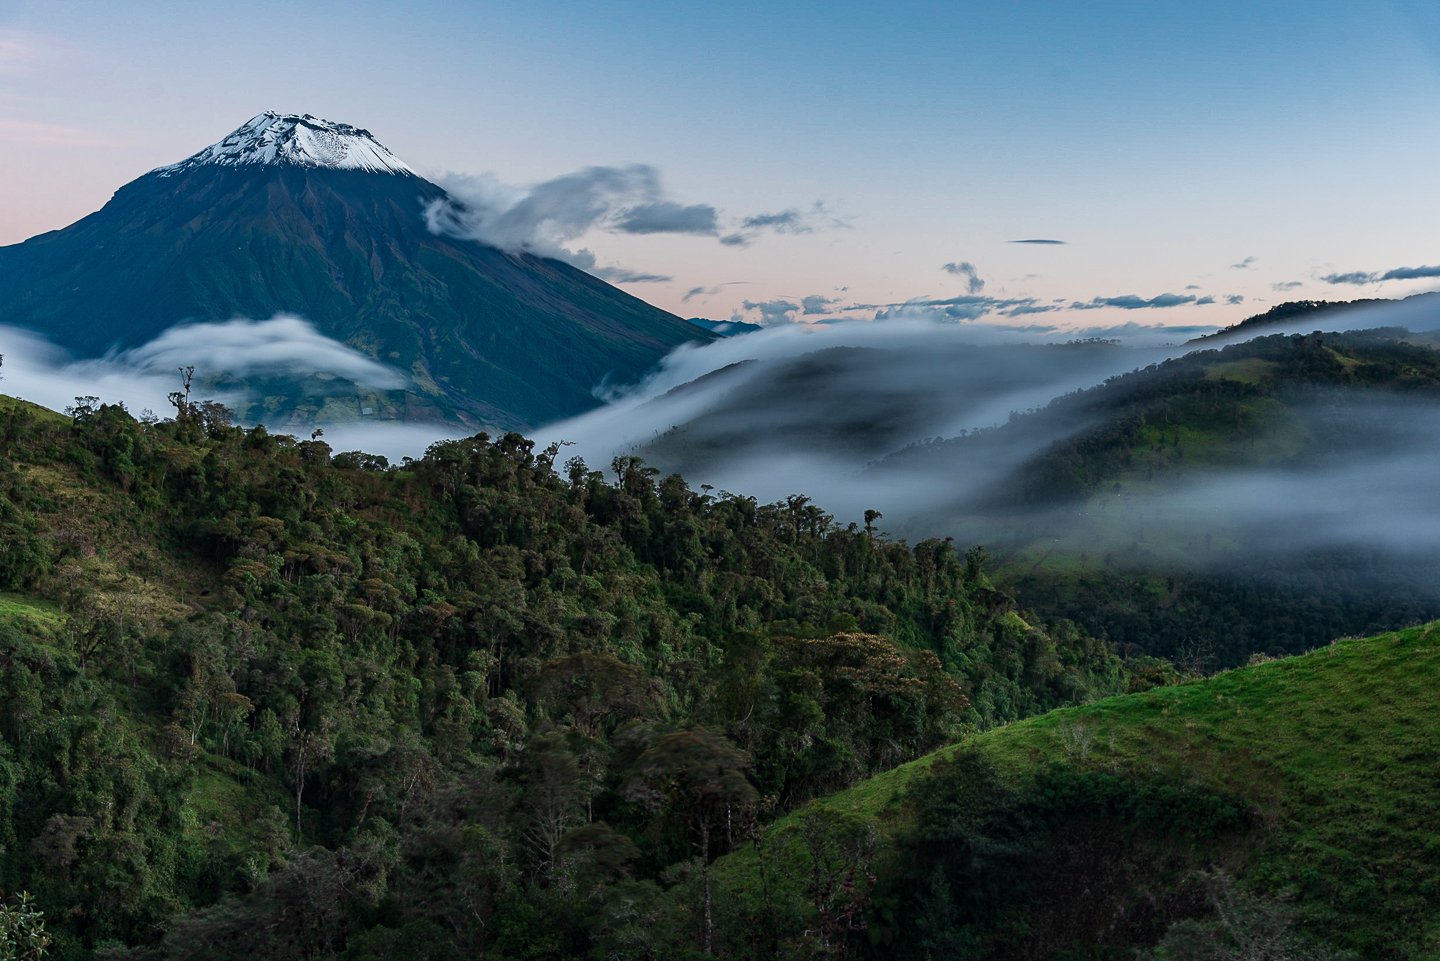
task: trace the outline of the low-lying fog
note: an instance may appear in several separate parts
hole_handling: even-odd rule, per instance
[[[538,445],[563,440],[593,468],[607,469],[614,456],[638,455],[664,472],[680,471],[695,488],[702,484],[769,502],[802,493],[846,523],[859,521],[867,508],[883,512],[882,528],[906,537],[953,536],[960,542],[1034,542],[1096,537],[1095,548],[1123,551],[1148,542],[1183,546],[1178,556],[1200,563],[1224,558],[1238,535],[1270,552],[1360,545],[1428,557],[1440,555],[1440,510],[1433,480],[1440,475],[1440,404],[1424,397],[1350,414],[1359,394],[1319,405],[1305,430],[1351,437],[1328,458],[1310,459],[1302,467],[1256,463],[1229,470],[1187,471],[1168,484],[1096,496],[1033,514],[982,509],[1035,454],[1091,426],[1084,418],[1012,418],[1069,394],[1164,360],[1255,336],[1252,330],[1186,344],[1196,330],[1131,325],[1107,329],[1007,328],[903,319],[880,322],[781,326],[675,352],[642,384],[611,391],[595,412],[533,431]],[[97,360],[72,360],[33,334],[0,327],[0,390],[61,411],[82,394],[167,416],[180,365],[229,374],[232,384],[250,376],[327,372],[376,389],[394,389],[405,376],[319,334],[301,318],[283,317],[177,327],[146,346]],[[316,423],[334,450],[363,449],[390,457],[419,456],[432,441],[468,432],[452,425],[362,421]],[[1435,297],[1404,302],[1308,315],[1257,332],[1261,334],[1399,327],[1432,332],[1440,323]]]
[[[1121,552],[1140,544],[1169,545],[1168,562],[1201,564],[1233,558],[1240,537],[1246,550],[1276,558],[1288,551],[1357,546],[1440,556],[1440,507],[1434,479],[1440,475],[1440,404],[1433,399],[1364,406],[1363,418],[1349,410],[1363,400],[1358,390],[1294,412],[1311,435],[1350,436],[1333,455],[1298,463],[1187,471],[1165,484],[1087,499],[1041,513],[994,512],[984,507],[1035,454],[1093,425],[1083,418],[1023,418],[1011,425],[1012,415],[1045,406],[1065,395],[1164,360],[1269,334],[1402,326],[1418,332],[1440,327],[1435,297],[1301,317],[1294,321],[1183,344],[1166,329],[1133,326],[1103,330],[1003,329],[920,321],[775,328],[673,353],[649,380],[589,414],[539,430],[539,443],[564,440],[593,468],[606,469],[614,456],[636,454],[664,472],[679,471],[690,481],[770,502],[803,493],[845,522],[858,522],[867,508],[883,512],[882,528],[904,537],[953,536],[959,543],[1052,541],[1071,550],[1103,531],[1103,546]],[[961,443],[933,443],[969,434]]]
[[[243,391],[210,391],[198,386],[200,380],[222,376],[231,384],[259,378],[327,375],[379,391],[402,388],[409,378],[320,333],[304,319],[281,314],[267,320],[236,319],[224,322],[177,325],[145,345],[97,359],[76,359],[32,332],[0,325],[0,391],[57,411],[71,407],[79,396],[95,396],[103,403],[123,403],[137,417],[148,411],[162,418],[175,414],[167,396],[181,387],[180,367],[194,367],[197,373],[196,400],[209,399],[237,407],[245,402]],[[462,436],[469,432],[450,424],[387,421],[319,420],[312,423],[266,426],[308,437],[314,429],[322,429],[324,440],[336,451],[361,449],[397,460],[405,456],[419,456],[437,439]]]

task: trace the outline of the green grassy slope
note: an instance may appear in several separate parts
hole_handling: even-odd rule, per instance
[[[1160,780],[1240,799],[1251,808],[1251,825],[1241,844],[1196,845],[1191,867],[1220,862],[1240,874],[1243,885],[1259,894],[1291,900],[1299,929],[1369,958],[1428,958],[1440,956],[1440,714],[1433,695],[1440,676],[1440,623],[1361,640],[1345,639],[1311,654],[1244,667],[1202,681],[1115,698],[1014,723],[878,776],[794,813],[772,826],[763,846],[728,857],[716,872],[723,895],[737,916],[760,911],[760,860],[765,860],[772,903],[785,904],[799,923],[814,926],[807,819],[824,818],[835,824],[874,823],[879,831],[878,874],[896,870],[903,839],[915,828],[913,799],[918,786],[937,763],[972,748],[994,764],[1004,784],[1022,788],[1056,767],[1072,772],[1108,773],[1136,782]]]

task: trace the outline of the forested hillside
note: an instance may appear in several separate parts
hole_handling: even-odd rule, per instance
[[[770,826],[755,843],[716,865],[717,954],[729,958],[810,957],[897,959],[1138,959],[1142,961],[1426,961],[1440,953],[1440,855],[1434,826],[1440,810],[1434,775],[1440,763],[1440,717],[1432,696],[1440,669],[1440,623],[1376,637],[1342,640],[1307,655],[1252,665],[1205,679],[1058,711],[993,730],[804,807]],[[669,918],[693,918],[690,901],[676,892]]]
[[[890,543],[859,523],[839,524],[802,495],[774,505],[692,489],[633,460],[617,461],[609,478],[553,449],[537,452],[519,435],[438,443],[422,459],[391,467],[378,457],[230,426],[224,408],[178,397],[178,418],[158,423],[84,397],[64,416],[0,397],[0,893],[30,892],[59,958],[657,958],[660,944],[701,950],[711,926],[656,922],[678,897],[696,917],[709,918],[708,864],[793,808],[981,728],[1166,678],[1162,665],[1128,665],[1067,622],[1042,625],[989,583],[980,551],[959,556],[948,542]]]
[[[997,579],[1034,608],[1073,620],[1125,649],[1184,660],[1206,670],[1243,663],[1253,653],[1297,653],[1346,634],[1370,633],[1440,617],[1440,590],[1433,575],[1440,551],[1425,525],[1434,512],[1435,438],[1440,422],[1440,354],[1434,338],[1393,328],[1344,333],[1272,334],[1221,349],[1197,351],[1075,392],[996,428],[909,449],[876,466],[875,481],[1002,459],[1011,451],[1035,451],[1000,481],[924,521],[984,544],[998,557]]]

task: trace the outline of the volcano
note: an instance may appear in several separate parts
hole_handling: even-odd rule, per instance
[[[522,429],[594,408],[596,385],[632,381],[681,344],[711,340],[713,335],[561,261],[432,233],[423,212],[437,202],[461,206],[440,187],[418,175],[365,130],[305,115],[266,112],[182,162],[156,169],[121,187],[103,208],[72,225],[0,249],[0,323],[33,330],[82,358],[134,349],[184,325],[291,314],[394,371],[405,387],[377,392],[340,378],[270,377],[239,384],[222,370],[200,372],[246,396],[240,416],[272,423],[301,422],[321,411],[402,419],[443,419],[468,426]]]

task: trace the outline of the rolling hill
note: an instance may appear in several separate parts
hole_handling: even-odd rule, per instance
[[[1011,724],[891,771],[793,813],[768,829],[759,845],[728,856],[714,871],[730,953],[798,950],[828,934],[852,956],[910,958],[955,956],[1127,958],[1169,936],[1170,957],[1432,959],[1440,949],[1440,852],[1434,827],[1440,808],[1434,773],[1440,765],[1440,720],[1431,695],[1440,673],[1440,624],[1368,638],[1341,640],[1307,655],[1246,666],[1205,680],[1132,694]]]

